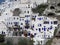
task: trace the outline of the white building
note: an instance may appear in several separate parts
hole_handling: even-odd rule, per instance
[[[47,38],[52,38],[53,37],[54,31],[56,26],[57,27],[58,24],[58,20],[55,18],[46,17],[46,16],[38,16],[39,15],[38,13],[34,14],[34,13],[32,13],[31,9],[34,8],[34,6],[36,3],[38,6],[39,4],[46,3],[47,1],[44,0],[34,0],[32,1],[32,0],[7,0],[0,5],[2,7],[0,9],[1,16],[0,16],[0,21],[3,21],[4,24],[0,23],[0,25],[2,25],[2,27],[0,27],[0,29],[2,29],[2,30],[0,30],[0,34],[2,34],[3,29],[5,33],[8,38],[10,36],[11,37],[11,36],[19,36],[19,34],[18,33],[20,33],[20,30],[26,30],[28,32],[28,36],[27,37],[30,37],[30,34],[32,34],[34,37],[33,39],[35,41],[35,45],[37,44],[37,41],[39,41],[41,45],[41,42],[43,42],[44,43],[45,39],[47,39]],[[7,30],[9,30],[7,31]],[[5,30],[4,29],[5,29]],[[40,39],[40,40],[39,40]]]

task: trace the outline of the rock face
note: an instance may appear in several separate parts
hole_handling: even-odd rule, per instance
[[[58,30],[56,34],[56,37],[60,37],[60,19],[58,22]]]
[[[54,38],[52,44],[50,45],[60,45],[60,39]]]
[[[52,4],[57,3],[55,4],[60,3],[60,0],[55,1],[57,0],[48,0],[46,1],[50,4]]]
[[[5,39],[5,43],[7,43],[7,41],[11,42],[15,45],[19,44],[18,43],[18,41],[20,37],[6,37]]]
[[[13,12],[13,16],[19,16],[19,15],[21,12],[22,11],[18,8],[16,8]]]

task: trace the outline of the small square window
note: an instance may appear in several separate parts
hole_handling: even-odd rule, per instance
[[[46,28],[44,28],[44,31],[46,31]]]

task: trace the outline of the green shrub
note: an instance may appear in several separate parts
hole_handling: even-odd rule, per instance
[[[5,41],[4,35],[0,34],[0,41],[1,43]]]
[[[20,38],[18,42],[18,45],[33,45],[33,39],[32,41],[29,37],[29,39],[25,38]]]
[[[47,4],[43,4],[39,5],[35,8],[32,9],[33,13],[37,13],[42,14],[43,12],[48,6]]]

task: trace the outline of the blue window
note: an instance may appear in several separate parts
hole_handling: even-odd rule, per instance
[[[15,25],[18,25],[18,22],[14,22]]]
[[[26,23],[31,22],[29,20],[25,20]]]
[[[54,20],[54,24],[57,24],[59,22],[55,21]]]
[[[38,18],[38,20],[41,20],[43,18]]]
[[[32,18],[36,18],[36,16],[32,16]]]
[[[2,31],[2,34],[4,34],[6,33]]]
[[[36,19],[36,16],[35,17]]]
[[[44,24],[49,24],[49,21],[44,21]]]
[[[41,31],[40,27],[39,29],[39,33]]]
[[[34,25],[31,27],[34,28]]]
[[[41,24],[38,24],[38,26],[41,26]]]
[[[44,31],[46,31],[46,28],[44,28]]]
[[[50,30],[53,28],[51,27],[49,28],[47,29]]]
[[[36,33],[33,34],[36,35]]]

